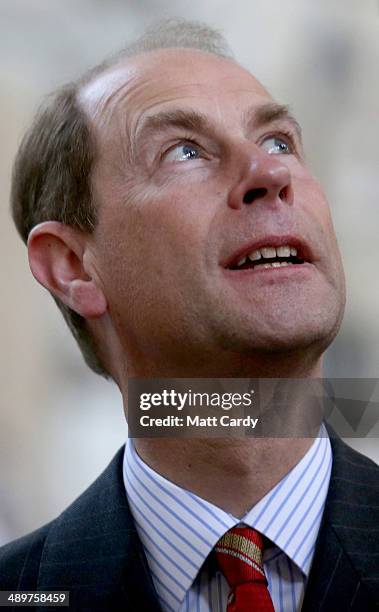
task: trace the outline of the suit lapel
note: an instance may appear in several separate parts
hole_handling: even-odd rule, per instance
[[[38,583],[38,589],[45,590],[61,589],[70,591],[70,609],[79,611],[90,610],[148,610],[152,612],[160,611],[144,552],[136,531],[127,501],[122,478],[123,447],[105,471],[82,496],[53,523],[46,540],[41,559]]]
[[[316,545],[314,558],[307,586],[302,611],[307,612],[316,611],[349,610],[359,612],[373,610],[375,605],[379,600],[379,581],[375,576],[376,556],[379,544],[377,492],[379,470],[374,463],[353,451],[340,440],[331,438],[333,453],[333,465],[330,485],[322,522]]]
[[[360,580],[355,570],[352,566],[333,529],[328,521],[323,521],[318,540],[315,554],[302,608],[303,612],[335,610],[351,610],[360,589]],[[363,610],[368,608],[359,608]]]

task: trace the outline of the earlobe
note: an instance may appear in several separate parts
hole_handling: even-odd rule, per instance
[[[70,284],[70,305],[69,307],[86,319],[97,318],[105,314],[107,307],[107,303],[102,290],[97,287],[93,280],[85,280],[75,279]]]
[[[77,230],[59,222],[49,221],[40,224],[31,231],[28,241],[28,248],[29,264],[32,272],[37,281],[41,284],[70,308],[85,318],[96,318],[102,316],[107,311],[107,302],[102,290],[84,269],[83,260],[85,249],[85,236]]]

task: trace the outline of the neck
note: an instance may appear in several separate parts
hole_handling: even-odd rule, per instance
[[[230,440],[224,439],[163,439],[144,438],[135,440],[136,449],[141,458],[153,469],[169,480],[221,508],[239,519],[283,478],[303,457],[314,441],[310,438],[287,439],[283,438],[267,438],[261,439],[247,438]]]
[[[222,438],[135,438],[135,447],[141,458],[153,469],[182,488],[189,490],[235,516],[240,518],[283,478],[302,458],[313,443],[314,438],[308,434],[300,434],[308,437],[282,437],[260,438],[256,437]],[[295,422],[301,432],[302,421],[309,417],[303,392],[305,388],[300,385],[291,395],[289,413],[279,415],[282,421]],[[321,366],[319,361],[308,373],[308,378],[320,377]],[[318,432],[319,421],[313,421],[312,436]],[[288,372],[287,377],[298,377],[300,375]],[[256,372],[250,372],[249,377],[258,378]],[[290,427],[286,432],[291,436]]]

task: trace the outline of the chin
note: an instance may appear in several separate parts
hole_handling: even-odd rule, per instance
[[[321,356],[332,342],[337,334],[340,326],[340,321],[331,321],[326,325],[305,325],[291,326],[285,329],[281,326],[275,327],[264,337],[261,335],[254,344],[253,351],[257,349],[266,353],[282,355],[299,354],[307,361],[309,359],[315,361]]]
[[[223,348],[246,354],[264,353],[274,355],[279,355],[303,352],[304,356],[313,354],[314,358],[318,358],[332,342],[337,334],[342,320],[343,310],[312,313],[305,317],[303,313],[294,313],[289,317],[268,316],[257,324],[256,320],[252,321],[250,317],[233,326],[228,328],[223,335],[222,342]]]

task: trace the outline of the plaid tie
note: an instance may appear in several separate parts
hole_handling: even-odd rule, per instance
[[[216,543],[215,550],[217,561],[231,589],[228,601],[227,612],[274,612],[273,604],[267,586],[267,582],[263,568],[263,539],[260,533],[249,527],[233,527]]]

